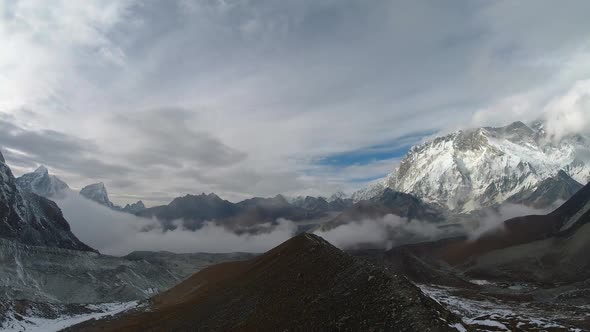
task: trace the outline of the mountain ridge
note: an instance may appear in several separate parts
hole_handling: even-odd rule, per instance
[[[17,241],[24,244],[45,246],[86,251],[96,251],[82,242],[72,233],[69,225],[58,206],[52,201],[35,193],[20,190],[9,166],[4,162],[0,162],[0,237]]]

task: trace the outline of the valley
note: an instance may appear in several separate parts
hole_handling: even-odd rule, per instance
[[[470,331],[583,331],[589,328],[588,263],[590,187],[580,185],[586,170],[569,151],[559,165],[523,159],[530,154],[499,152],[501,146],[519,143],[546,154],[562,147],[541,144],[542,126],[517,123],[501,128],[485,128],[446,136],[412,149],[385,185],[372,186],[349,197],[342,193],[325,197],[256,197],[233,203],[214,194],[184,195],[165,205],[146,208],[142,201],[122,207],[111,202],[103,182],[84,187],[79,194],[43,166],[16,179],[3,160],[2,192],[5,230],[0,235],[0,327],[16,331],[60,330],[71,331],[143,331],[169,329],[185,330],[197,326],[202,330],[282,330],[294,326],[320,329]],[[73,232],[64,215],[72,217],[77,229],[85,214],[68,210],[81,203],[105,218],[111,217],[134,222],[119,229],[155,237],[176,232],[186,235],[215,231],[244,241],[261,241],[287,225],[284,241],[267,252],[176,253],[163,251],[134,251],[120,256],[106,255],[82,242]],[[505,183],[501,191],[484,190],[471,179],[465,190],[472,196],[460,204],[441,190],[436,200],[427,182],[416,182],[416,187],[404,187],[401,172],[432,164],[451,150],[464,178],[475,179],[483,176]],[[509,162],[491,167],[466,162],[475,153],[485,157],[488,163]],[[428,172],[433,181],[446,183],[451,173]],[[423,152],[441,148],[439,157],[427,157]],[[335,241],[338,249],[321,237]],[[417,173],[412,177],[427,179]],[[575,139],[577,145],[586,139]]]

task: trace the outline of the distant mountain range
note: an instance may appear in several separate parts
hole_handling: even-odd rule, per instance
[[[177,227],[173,221],[181,220],[185,228],[195,230],[201,227],[204,222],[213,221],[228,228],[236,230],[242,230],[265,223],[275,224],[280,218],[296,221],[311,220],[331,217],[335,214],[353,205],[352,201],[341,199],[329,202],[321,197],[306,197],[291,203],[282,194],[271,198],[263,198],[257,197],[234,203],[222,199],[214,193],[198,195],[188,195],[176,198],[168,205],[154,207],[143,210],[135,215],[148,218],[156,218],[161,221],[166,229],[172,229]]]
[[[555,143],[546,133],[542,122],[536,122],[529,126],[521,122],[515,122],[505,127],[493,128],[488,127],[460,131],[428,141],[412,148],[393,172],[378,183],[355,193],[352,198],[357,202],[377,196],[386,188],[414,195],[427,202],[441,205],[454,212],[468,212],[505,203],[514,202],[538,207],[550,205],[557,201],[564,201],[590,180],[590,165],[586,164],[579,152],[590,150],[590,139],[581,135],[568,136]]]
[[[520,121],[504,127],[496,128],[487,127],[456,132],[413,147],[395,171],[378,184],[357,192],[350,197],[339,191],[329,198],[308,196],[286,197],[279,195],[269,198],[256,197],[235,203],[223,199],[213,193],[178,197],[166,205],[146,208],[142,201],[121,207],[111,202],[104,184],[98,183],[87,186],[80,191],[81,195],[113,210],[130,213],[141,217],[158,219],[166,230],[176,229],[181,224],[185,229],[195,230],[201,228],[204,222],[211,221],[238,232],[257,232],[260,224],[274,224],[281,218],[293,221],[313,221],[301,225],[299,231],[313,230],[319,223],[324,231],[349,222],[381,217],[387,214],[429,222],[437,222],[486,209],[508,204],[519,204],[541,209],[563,202],[575,194],[590,177],[590,170],[577,154],[584,149],[590,149],[590,141],[582,135],[567,137],[556,143],[548,139],[540,121],[529,126]],[[23,189],[48,197],[55,197],[70,188],[65,183],[49,173],[44,166],[34,172],[24,175],[16,181]]]

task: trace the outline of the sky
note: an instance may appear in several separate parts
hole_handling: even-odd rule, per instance
[[[75,189],[94,182],[105,182],[112,200],[121,204],[141,199],[149,205],[166,203],[174,197],[190,193],[213,192],[233,202],[247,197],[302,194],[327,195],[338,190],[350,193],[391,172],[410,147],[430,137],[458,129],[546,118],[550,132],[557,138],[565,132],[585,130],[590,122],[590,1],[572,0],[561,3],[547,0],[513,1],[454,0],[449,1],[323,0],[162,0],[158,1],[112,0],[0,0],[0,149],[17,176],[43,164]]]

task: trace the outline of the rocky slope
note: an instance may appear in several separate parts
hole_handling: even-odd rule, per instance
[[[502,275],[506,278],[552,282],[567,281],[583,281],[590,278],[590,261],[584,256],[590,242],[590,184],[588,184],[555,211],[546,215],[533,215],[514,218],[506,221],[498,228],[474,239],[462,238],[452,238],[434,242],[413,244],[395,248],[384,255],[390,261],[408,261],[407,268],[417,260],[424,262],[440,262],[454,266],[465,273],[493,275],[498,278]]]
[[[253,256],[249,254],[180,254],[149,252],[133,253],[125,257],[116,257],[81,251],[25,245],[10,240],[0,240],[0,303],[6,300],[27,300],[48,303],[83,303],[116,302],[145,299],[170,288],[202,268],[217,263],[229,260],[237,260]]]
[[[590,183],[557,210],[546,216],[530,216],[531,227],[536,227],[547,220],[551,220],[553,224],[552,233],[547,236],[523,243],[494,249],[470,258],[462,267],[468,275],[499,279],[516,279],[546,283],[559,283],[588,282],[590,278],[590,261],[587,257],[588,250],[590,250]],[[590,303],[590,298],[585,299]]]
[[[380,182],[356,193],[353,198],[358,201],[376,196],[386,188],[412,194],[428,202],[440,204],[455,212],[467,212],[520,199],[524,196],[535,192],[544,193],[538,189],[549,179],[559,181],[564,190],[549,192],[549,198],[534,197],[533,204],[537,205],[556,200],[566,200],[577,185],[573,181],[586,185],[590,178],[590,166],[585,164],[578,152],[590,149],[590,139],[579,135],[566,137],[556,143],[546,136],[542,123],[538,122],[529,127],[520,121],[504,127],[496,128],[487,127],[471,130],[459,131],[413,147],[404,158],[396,170]]]
[[[585,331],[590,329],[590,315],[587,310],[590,300],[590,261],[587,254],[590,249],[590,184],[580,190],[570,199],[553,212],[546,215],[532,215],[506,220],[501,227],[477,238],[452,238],[431,242],[400,246],[386,252],[368,251],[356,252],[358,256],[383,265],[392,273],[404,274],[416,282],[433,297],[446,304],[453,310],[465,316],[464,322],[472,327],[487,330],[491,327],[513,331]]]
[[[133,313],[127,313],[115,318],[88,322],[73,327],[67,331],[159,331],[163,330],[228,331],[262,330],[267,331],[303,330],[376,331],[455,331],[464,329],[458,318],[448,312],[436,302],[423,295],[420,290],[403,277],[387,275],[383,270],[347,255],[317,236],[303,234],[288,241],[257,258],[246,262],[221,264],[203,270],[172,289],[153,298],[148,309]]]
[[[55,203],[34,193],[19,190],[16,180],[0,153],[0,238],[9,239],[25,244],[86,251],[94,250],[83,243],[71,232],[69,224],[63,217],[62,212]]]

